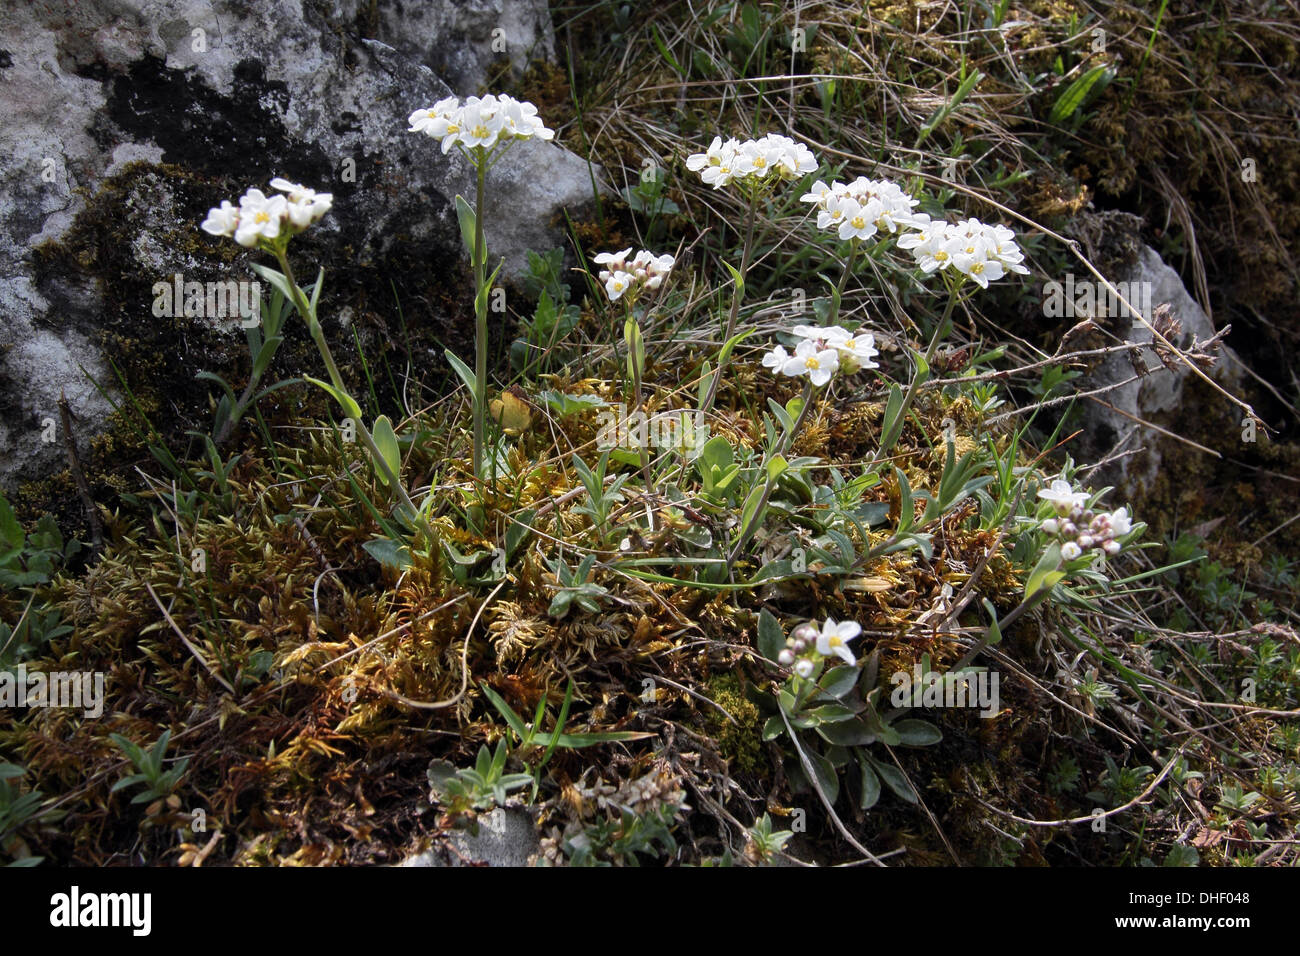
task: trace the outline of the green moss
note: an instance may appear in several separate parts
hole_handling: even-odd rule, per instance
[[[708,696],[737,720],[734,724],[713,708],[707,709],[709,728],[718,744],[720,752],[730,763],[734,771],[746,774],[761,773],[766,765],[761,739],[761,723],[758,708],[745,696],[737,674],[729,673],[715,677],[707,683]]]

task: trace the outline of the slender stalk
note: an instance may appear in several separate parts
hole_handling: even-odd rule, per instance
[[[325,364],[333,386],[340,394],[349,395],[315,312],[297,282],[284,251],[277,251],[275,255],[288,283],[295,308],[303,318]],[[400,479],[393,471],[379,449],[364,422],[359,419],[355,422],[357,434],[375,465],[383,474],[389,486],[398,496],[401,502],[410,512],[413,519],[421,513],[410,497]],[[420,518],[423,528],[431,543],[437,539],[427,519]]]
[[[488,335],[487,314],[488,300],[484,293],[486,262],[484,223],[484,200],[487,169],[486,156],[480,154],[476,163],[477,178],[476,183],[475,226],[473,264],[475,287],[476,352],[475,357],[475,394],[473,398],[473,470],[476,477],[482,478],[486,428],[485,423],[487,382]]]
[[[627,309],[627,319],[625,323],[625,340],[628,347],[627,364],[631,374],[633,393],[633,410],[640,410],[642,402],[642,371],[639,353],[636,343],[643,340],[630,303]],[[649,454],[646,445],[649,439],[649,434],[643,434],[638,449],[646,495],[654,495],[654,488],[650,470]],[[651,530],[653,530],[653,512],[648,509],[647,514],[650,519]],[[647,433],[649,430],[649,420],[647,415]]]
[[[957,289],[950,291],[949,299],[942,317],[935,329],[924,357],[924,363],[927,371],[924,375],[919,367],[914,375],[904,396],[898,413],[887,434],[883,434],[880,446],[866,467],[867,472],[871,470],[888,455],[901,435],[908,411],[934,359],[939,343],[950,327],[951,316],[958,300]]]
[[[735,544],[727,557],[727,570],[729,574],[737,558],[760,523],[775,482],[770,470],[770,463],[777,457],[785,454],[805,421],[813,404],[813,386],[810,379],[805,382],[802,406],[799,413],[790,430],[780,439],[771,457],[765,457],[763,464],[765,483],[757,506],[741,530]]]
[[[743,295],[743,285],[751,261],[757,216],[758,192],[756,188],[752,193],[747,214],[748,220],[739,273],[740,278],[735,285],[730,312],[722,342],[723,347],[731,339],[735,332],[741,300]],[[707,416],[715,402],[726,363],[720,357],[718,368],[714,371],[709,390],[700,409],[701,415]]]

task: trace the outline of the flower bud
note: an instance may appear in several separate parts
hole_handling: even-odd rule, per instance
[[[796,639],[793,644],[793,651],[797,654],[801,654],[806,650],[808,643],[802,639]]]
[[[1070,521],[1066,521],[1061,524],[1060,529],[1061,533],[1067,536],[1074,536],[1077,532],[1077,528],[1074,522]]]
[[[1113,556],[1117,554],[1121,551],[1122,547],[1118,541],[1108,540],[1102,546],[1105,553],[1110,556]]]
[[[1086,550],[1092,547],[1095,542],[1092,536],[1085,534],[1078,537],[1077,542],[1080,548]]]
[[[816,639],[820,632],[816,625],[809,622],[805,622],[794,629],[791,635],[796,641],[811,641]]]
[[[783,649],[778,656],[778,663],[786,667],[791,666],[795,660],[795,654],[789,649]]]
[[[1055,535],[1059,532],[1060,524],[1056,518],[1049,518],[1042,521],[1041,528],[1045,534]]]
[[[813,662],[807,659],[801,659],[795,665],[794,669],[796,674],[802,678],[806,679],[812,676],[814,668]]]
[[[1081,556],[1082,550],[1078,544],[1074,541],[1070,541],[1061,546],[1061,557],[1066,561],[1073,561]]]

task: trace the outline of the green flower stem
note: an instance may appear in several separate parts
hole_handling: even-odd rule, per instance
[[[805,383],[800,411],[788,433],[782,437],[772,455],[764,458],[763,466],[765,478],[765,483],[758,504],[747,523],[741,530],[736,542],[727,558],[727,571],[729,575],[736,560],[762,521],[763,515],[775,483],[769,467],[771,461],[779,456],[783,456],[792,444],[808,415],[813,403],[813,385],[809,378]]]
[[[722,342],[723,347],[730,341],[735,332],[741,300],[743,296],[743,286],[752,257],[759,193],[755,188],[751,195],[747,216],[748,220],[739,273],[740,279],[736,282],[729,316]],[[714,372],[710,387],[700,410],[701,416],[707,416],[715,402],[724,371],[725,362],[720,359],[717,368]]]
[[[488,300],[483,293],[486,280],[486,255],[484,225],[484,200],[488,158],[480,151],[475,164],[477,171],[473,263],[475,286],[476,353],[475,358],[475,393],[473,397],[473,470],[476,477],[482,478],[486,428],[488,334],[487,316]]]
[[[332,384],[340,394],[350,395],[345,386],[314,309],[297,283],[284,250],[273,250],[288,283],[295,308],[307,324],[310,333],[325,364]],[[364,422],[358,419],[355,424],[357,433],[372,460],[385,477],[390,488],[394,489],[402,504],[408,508],[413,518],[421,513],[410,497],[398,476],[394,474],[387,461],[375,443],[371,434]],[[427,520],[420,516],[421,524],[431,542],[436,540],[436,535]]]
[[[642,402],[642,370],[639,352],[636,346],[636,341],[642,338],[630,301],[627,306],[627,318],[625,322],[625,340],[628,347],[627,365],[631,373],[633,396],[633,410],[639,410]],[[648,496],[654,494],[654,484],[651,476],[649,455],[646,445],[649,435],[642,435],[643,440],[638,447],[645,492]],[[653,530],[653,512],[648,509],[647,514],[651,522],[651,530]]]
[[[843,294],[846,290],[849,277],[850,277],[858,250],[858,242],[856,239],[851,241],[850,247],[839,282],[837,284],[830,314],[828,325],[833,326],[838,323]]]
[[[889,454],[901,435],[908,411],[922,383],[928,375],[940,342],[949,329],[952,314],[959,297],[955,286],[950,292],[949,298],[942,317],[935,329],[924,357],[925,373],[919,367],[914,375],[904,396],[896,420],[892,423],[889,433],[882,435],[881,444],[867,466],[867,471],[871,470]]]

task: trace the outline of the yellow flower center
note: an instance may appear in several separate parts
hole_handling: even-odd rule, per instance
[[[259,224],[269,222],[271,217],[264,211],[258,211],[254,217],[254,221]]]
[[[759,156],[754,159],[754,166],[757,168],[764,168],[766,165],[765,157]]]
[[[862,216],[857,216],[852,219],[851,224],[855,229],[863,229],[865,226],[865,222]]]
[[[460,128],[457,124],[449,123],[447,130],[447,134],[457,134],[460,132]]]
[[[971,269],[972,274],[981,274],[984,270],[984,265],[981,263],[972,264]]]
[[[430,109],[426,111],[426,117],[432,119],[437,118],[437,114],[434,110]]]
[[[838,636],[831,636],[828,641],[828,646],[832,648],[843,646],[843,640]]]
[[[938,261],[944,261],[948,258],[948,254],[944,251],[940,250],[935,253],[934,258]]]
[[[475,138],[486,139],[489,134],[487,129],[484,125],[480,124],[473,127],[472,134]]]
[[[805,359],[805,364],[806,368],[813,370],[820,368],[820,362],[816,356],[810,356]]]

